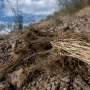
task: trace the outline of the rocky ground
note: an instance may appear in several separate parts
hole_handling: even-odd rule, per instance
[[[0,90],[90,90],[90,14],[88,13],[90,9],[89,10],[89,7],[82,10],[74,15],[61,17],[62,16],[52,17],[44,21],[42,21],[29,27],[28,30],[18,34],[12,33],[8,35],[7,39],[3,40],[0,41]]]

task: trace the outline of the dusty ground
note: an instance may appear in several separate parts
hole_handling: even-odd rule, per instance
[[[33,25],[26,31],[19,34],[15,34],[11,35],[12,33],[9,35],[7,40],[4,40],[0,41],[0,90],[90,90],[90,14],[87,15],[88,10],[90,10],[88,6],[87,10],[86,8],[82,10],[76,14],[71,16],[67,16],[63,17],[59,16],[55,18],[50,18],[49,20],[43,21]]]

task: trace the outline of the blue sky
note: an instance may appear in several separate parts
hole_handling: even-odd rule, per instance
[[[23,23],[27,24],[25,23],[30,23],[38,21],[42,19],[46,18],[46,16],[51,14],[55,11],[57,10],[58,6],[58,0],[18,0],[19,2],[19,11],[22,12],[23,18]],[[16,0],[8,0],[9,2],[8,4],[7,0],[0,0],[0,22],[3,23],[1,22],[5,23],[5,21],[7,26],[7,23],[12,23],[15,19],[14,15],[15,15],[12,11],[11,7],[13,7],[16,11]]]
[[[19,9],[22,13],[30,15],[45,15],[52,14],[57,8],[58,0],[18,0],[19,2]],[[0,0],[0,16],[4,16],[2,15],[9,16],[13,16],[14,14],[12,11],[11,7],[14,7],[12,8],[16,9],[16,0],[8,0],[10,3],[11,4],[7,3],[7,0]]]
[[[4,5],[3,0],[0,0],[0,16],[3,16],[4,12]]]

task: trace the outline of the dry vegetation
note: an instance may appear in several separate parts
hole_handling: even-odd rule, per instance
[[[10,33],[7,41],[5,39],[4,41],[0,43],[0,90],[90,90],[90,19],[89,15],[85,14],[83,15],[78,13],[76,14],[71,16],[67,16],[63,17],[59,16],[55,18],[51,18],[45,21],[32,25],[28,30],[21,33],[22,34],[17,34],[13,33],[13,37]],[[81,11],[84,12],[89,12],[85,9]]]

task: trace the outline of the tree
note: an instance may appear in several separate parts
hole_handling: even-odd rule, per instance
[[[90,5],[90,0],[58,0],[60,6],[61,5],[64,7],[68,7],[66,6],[77,4],[81,7],[83,7],[89,5]]]
[[[65,15],[68,14],[72,14],[76,12],[82,8],[87,6],[90,5],[90,0],[58,0],[58,1],[61,8],[61,4],[63,8],[62,9],[60,8],[61,13],[60,11],[60,13]]]
[[[15,23],[14,27],[14,31],[19,32],[20,31],[21,32],[23,28],[23,18],[22,14],[19,10],[18,0],[16,0],[16,9],[13,7],[9,0],[6,1],[9,3],[10,8],[14,14],[15,15],[15,19],[14,23]]]
[[[5,25],[1,23],[0,26],[0,31],[3,31],[5,26]]]

